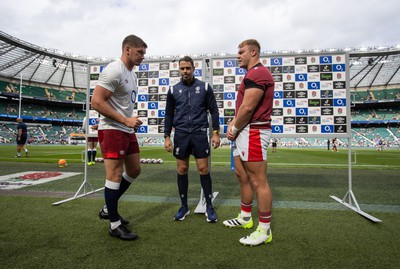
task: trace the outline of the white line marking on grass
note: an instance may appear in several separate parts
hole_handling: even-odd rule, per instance
[[[324,210],[349,210],[338,203],[326,202],[319,202],[297,201],[273,201],[273,208],[294,209],[301,209]],[[131,201],[143,202],[148,203],[174,203],[179,204],[180,202],[179,197],[148,196],[140,195],[125,195],[121,197],[122,200]],[[368,204],[360,204],[361,207],[368,211],[375,212],[400,213],[400,205],[390,205]],[[240,207],[240,199],[223,199],[219,198],[214,201],[215,205],[226,206],[233,206]],[[194,198],[188,198],[189,206],[194,206],[198,203],[198,199]]]
[[[268,165],[275,166],[273,165],[282,166],[300,166],[319,167],[321,166],[326,167],[348,167],[348,164],[334,164],[330,163],[324,164],[301,163],[273,163],[269,162]],[[389,168],[400,168],[400,165],[370,165],[368,164],[364,165],[356,164],[352,164],[352,167],[364,167]],[[230,164],[230,162],[220,162],[212,161],[212,164]]]

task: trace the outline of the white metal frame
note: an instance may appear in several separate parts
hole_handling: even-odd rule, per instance
[[[202,188],[201,187],[199,201],[194,211],[194,213],[203,214],[206,212],[206,202],[204,192]],[[205,66],[205,71],[203,74],[203,81],[205,81],[210,80],[210,84],[212,87],[212,82],[210,76],[209,58],[203,61],[203,66]],[[209,116],[209,140],[210,148],[212,147],[211,142],[211,138],[213,134],[212,122]],[[208,165],[210,173],[211,173],[211,152],[210,150],[210,155],[208,159]],[[220,192],[213,192],[212,203],[214,203],[214,201],[219,193]],[[208,86],[208,82],[207,81],[206,87]],[[205,62],[206,65],[204,65]]]
[[[84,180],[79,188],[73,197],[53,203],[52,205],[59,205],[63,203],[77,199],[95,193],[99,191],[104,190],[104,187],[98,189],[94,189],[94,188],[90,183],[87,178],[87,163],[88,161],[86,151],[87,153],[88,145],[87,136],[86,134],[85,153],[84,173]]]
[[[202,188],[201,188],[199,201],[194,211],[194,213],[204,214],[206,211],[206,202],[204,192]],[[212,123],[210,120],[210,126],[209,131],[210,129],[209,136],[209,144],[211,139],[213,130],[212,129]],[[219,193],[220,192],[213,192],[212,200],[212,204],[213,203]],[[208,160],[209,171],[211,172],[211,152]],[[211,143],[210,146],[211,148]]]
[[[97,189],[96,190],[88,180],[87,177],[88,170],[87,167],[88,160],[87,156],[88,146],[88,136],[94,137],[98,135],[90,135],[89,128],[89,122],[90,100],[90,69],[91,71],[90,64],[89,64],[87,68],[88,72],[88,82],[86,100],[86,115],[87,123],[85,127],[85,131],[86,135],[85,138],[85,151],[84,174],[84,180],[77,191],[73,197],[53,203],[52,205],[59,205],[64,203],[70,201],[98,192],[104,190],[104,187]]]
[[[204,195],[203,189],[201,188],[200,198],[198,203],[194,211],[194,213],[204,214],[206,211],[206,201]],[[213,192],[212,203],[213,203],[216,197],[219,193],[220,192]]]
[[[356,212],[368,219],[374,222],[382,222],[381,220],[361,210],[359,205],[352,190],[352,173],[351,166],[352,162],[351,155],[351,138],[352,137],[348,138],[348,190],[343,199],[339,199],[338,197],[334,196],[331,195],[330,197],[343,205]]]

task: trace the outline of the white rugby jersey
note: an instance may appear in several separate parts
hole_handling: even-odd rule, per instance
[[[137,78],[135,72],[128,70],[120,58],[119,59],[107,65],[100,75],[98,85],[114,93],[108,101],[113,108],[121,114],[128,118],[133,116],[134,104],[136,100],[137,92]],[[134,129],[126,126],[120,123],[105,117],[101,114],[99,126],[99,130],[115,129],[130,133],[135,133]]]

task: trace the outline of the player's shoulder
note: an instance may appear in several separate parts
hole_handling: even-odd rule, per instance
[[[259,64],[257,65],[251,69],[249,71],[246,75],[246,77],[251,79],[256,80],[263,78],[263,79],[268,78],[266,79],[271,80],[273,79],[272,75],[267,67],[266,67],[261,64]]]
[[[183,85],[182,81],[178,81],[176,84],[172,85],[169,86],[169,90],[173,91],[174,89],[178,89],[182,87]]]
[[[100,81],[107,81],[118,80],[121,78],[123,67],[123,63],[121,60],[117,60],[110,63],[105,67],[100,76]]]
[[[270,72],[267,67],[266,67],[260,63],[258,64],[252,68],[251,68],[249,72],[256,73],[256,74],[259,73],[270,73]]]
[[[196,77],[195,80],[194,84],[195,86],[199,86],[203,88],[205,88],[209,86],[210,86],[209,83],[206,82],[198,79]]]
[[[122,62],[123,61],[118,60],[114,60],[116,61],[113,61],[107,64],[104,68],[102,72],[106,72],[117,68],[118,69],[119,69]]]

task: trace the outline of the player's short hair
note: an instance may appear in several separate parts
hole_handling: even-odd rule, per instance
[[[248,39],[243,41],[239,44],[238,48],[241,48],[246,45],[250,46],[254,46],[257,47],[259,53],[261,51],[261,47],[258,41],[254,39]]]
[[[193,68],[194,66],[194,62],[192,58],[188,56],[186,56],[182,57],[179,61],[178,64],[181,64],[179,63],[183,61],[186,62],[190,62]]]
[[[132,34],[124,38],[123,42],[122,43],[122,51],[126,45],[133,47],[138,48],[142,47],[147,48],[147,44],[139,37]]]

